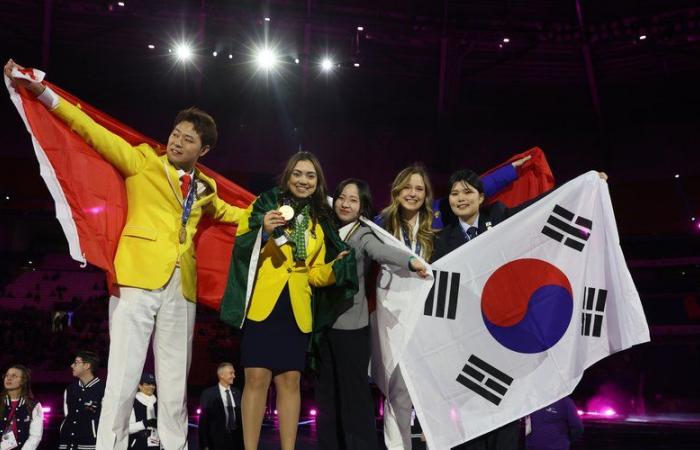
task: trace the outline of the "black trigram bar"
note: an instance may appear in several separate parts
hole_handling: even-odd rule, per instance
[[[513,378],[472,354],[455,381],[459,383],[496,405],[499,405],[506,393],[513,380]]]
[[[542,233],[558,242],[562,242],[566,245],[578,251],[582,251],[590,235],[592,224],[591,220],[580,216],[574,220],[576,214],[556,204],[552,212],[558,216],[550,215],[547,220],[547,224],[542,228]],[[572,225],[572,222],[586,229],[584,230]]]
[[[603,289],[597,289],[585,286],[584,290],[581,335],[588,336],[600,337],[602,333],[602,328],[607,296],[607,290]]]
[[[456,273],[437,271],[433,271],[435,281],[426,299],[424,307],[424,315],[450,319],[454,320],[456,316],[459,288],[460,274]],[[445,310],[447,307],[447,314],[445,317]]]

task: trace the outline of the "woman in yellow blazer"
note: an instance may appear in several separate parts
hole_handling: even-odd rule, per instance
[[[277,205],[281,210],[270,210],[263,217],[263,231],[269,237],[260,250],[252,295],[242,330],[241,353],[241,364],[244,368],[246,380],[242,398],[242,417],[245,449],[257,449],[269,385],[274,378],[277,395],[276,407],[280,423],[280,440],[282,450],[292,450],[295,445],[300,407],[300,376],[304,369],[310,333],[312,328],[311,288],[328,286],[334,283],[333,261],[324,264],[326,252],[323,229],[319,221],[329,219],[332,213],[327,202],[325,179],[319,163],[315,156],[307,152],[300,152],[290,158],[282,175],[280,187],[273,190],[277,196]],[[247,217],[239,223],[238,235],[244,234],[249,227]]]

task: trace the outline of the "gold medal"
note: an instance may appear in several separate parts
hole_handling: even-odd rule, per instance
[[[183,225],[180,230],[179,235],[179,240],[181,244],[184,244],[186,240],[187,234],[186,227]]]
[[[294,210],[291,206],[287,205],[284,205],[280,207],[279,206],[278,210],[282,215],[285,221],[287,221],[291,220],[294,216]]]

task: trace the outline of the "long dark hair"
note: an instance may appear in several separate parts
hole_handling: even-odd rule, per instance
[[[353,184],[357,186],[360,203],[359,215],[371,220],[374,215],[373,202],[369,184],[363,180],[355,178],[349,178],[340,182],[335,189],[333,196],[334,205],[337,198],[340,196],[347,185]],[[336,220],[336,225],[340,225],[335,214],[334,216]]]
[[[319,161],[312,153],[304,151],[300,151],[290,157],[283,172],[280,177],[279,184],[283,195],[291,197],[288,187],[288,183],[292,173],[297,163],[301,161],[308,161],[313,165],[316,172],[317,180],[316,189],[309,199],[310,215],[314,225],[322,218],[328,220],[332,218],[332,211],[327,201],[328,191],[324,174]]]
[[[26,409],[31,416],[35,405],[34,396],[31,387],[31,370],[25,366],[20,364],[14,364],[6,370],[3,376],[3,387],[0,393],[0,416],[4,416],[6,405],[6,401],[5,401],[9,394],[4,385],[4,379],[10,369],[15,369],[21,371],[22,376],[20,397],[24,399]]]

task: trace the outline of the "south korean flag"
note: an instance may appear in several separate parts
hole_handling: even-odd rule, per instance
[[[430,449],[448,449],[527,415],[571,393],[587,367],[611,354],[649,340],[649,331],[639,297],[623,257],[607,185],[594,171],[575,179],[432,264],[433,270],[450,274],[446,297],[448,306],[451,292],[458,292],[454,317],[421,314],[399,363]],[[452,285],[456,278],[460,286]]]

